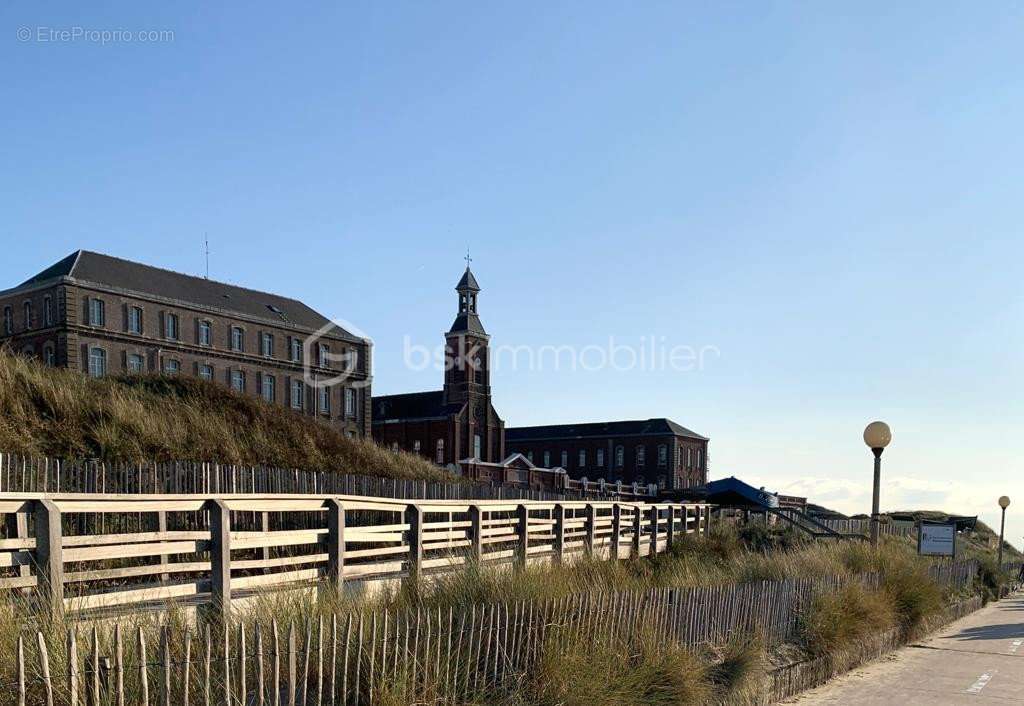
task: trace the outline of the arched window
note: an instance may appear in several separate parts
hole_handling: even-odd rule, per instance
[[[550,451],[545,450],[543,454],[543,466],[546,468],[550,468],[551,464]]]
[[[52,343],[47,343],[43,349],[43,360],[46,365],[52,367],[56,365],[55,349]]]
[[[667,445],[663,444],[658,446],[658,466],[663,467],[667,465],[667,454],[668,450]]]
[[[586,467],[586,449],[580,449],[578,453],[578,467],[582,469]]]
[[[615,452],[615,461],[616,467],[622,468],[624,465],[624,447],[620,445],[616,447]]]
[[[568,451],[562,450],[560,458],[560,466],[563,468],[568,468]]]
[[[645,464],[645,446],[640,445],[636,447],[636,465],[639,467],[643,467]]]
[[[435,460],[437,464],[444,464],[444,439],[438,439],[436,443],[436,456]]]
[[[24,303],[23,313],[24,311],[24,329],[27,330],[31,329],[33,325],[32,304],[29,300]]]

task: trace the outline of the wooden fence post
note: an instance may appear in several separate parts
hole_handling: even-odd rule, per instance
[[[633,526],[632,549],[631,556],[636,557],[640,555],[641,538],[642,530],[642,512],[639,505],[633,505]]]
[[[596,509],[594,505],[588,503],[585,510],[586,524],[586,534],[585,545],[588,556],[592,558],[595,556],[596,542]]]
[[[63,578],[62,536],[61,511],[50,499],[42,499],[34,502],[34,512],[36,535],[35,561],[38,580],[37,590],[39,611],[55,620],[59,618],[63,610]]]
[[[411,504],[406,507],[405,520],[409,526],[408,535],[409,552],[408,561],[408,580],[414,585],[418,584],[423,558],[423,512],[418,505]]]
[[[517,506],[517,529],[518,539],[515,563],[518,568],[525,568],[527,564],[528,551],[529,545],[529,507],[523,503]]]
[[[660,509],[656,504],[650,506],[649,516],[651,528],[650,545],[650,553],[652,556],[658,553],[658,548],[659,521]]]
[[[703,510],[705,518],[704,523],[704,534],[709,537],[711,528],[711,506],[706,506]]]
[[[472,561],[478,563],[482,562],[483,552],[483,511],[479,505],[470,505],[469,510],[469,514],[471,525],[470,548]]]
[[[554,507],[554,559],[557,564],[563,564],[565,556],[566,514],[566,509],[564,505],[557,503]]]
[[[328,540],[327,546],[328,562],[327,580],[330,590],[340,596],[343,586],[345,539],[344,540],[346,519],[344,505],[336,498],[329,498],[325,503],[327,510]]]
[[[614,503],[612,507],[612,535],[611,558],[617,561],[620,557],[621,514],[621,507],[618,503]]]
[[[215,499],[207,501],[206,506],[209,515],[210,529],[211,587],[211,613],[222,621],[226,620],[230,611],[231,591],[231,575],[230,558],[231,546],[230,523],[230,510],[222,500]]]
[[[167,521],[167,515],[166,511],[157,511],[157,529],[161,534],[166,533],[168,528]],[[166,584],[169,580],[170,576],[166,573],[161,573],[159,576],[159,582],[162,584]],[[161,554],[159,557],[159,562],[162,566],[166,566],[168,563],[168,554]]]
[[[667,550],[671,550],[674,543],[675,527],[676,506],[672,504],[669,504],[667,510],[668,515],[667,534]]]

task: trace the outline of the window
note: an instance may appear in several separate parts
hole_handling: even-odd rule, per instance
[[[584,449],[580,449],[578,453],[578,464],[579,468],[586,468],[586,452]]]
[[[550,451],[544,451],[543,456],[543,466],[550,469],[551,462],[550,455]]]
[[[261,334],[261,354],[265,357],[273,357],[274,351],[274,338],[272,334],[266,333]]]
[[[238,370],[231,370],[231,386],[234,391],[242,393],[245,389],[245,375],[244,371]]]
[[[212,325],[210,321],[202,320],[198,324],[198,344],[204,346],[212,346]]]
[[[318,365],[325,368],[329,366],[329,348],[327,344],[320,343],[318,346]]]
[[[533,453],[532,451],[528,451],[526,455],[527,459],[530,463],[533,463]]]
[[[53,325],[52,297],[48,295],[44,297],[44,326],[48,327]]]
[[[421,442],[418,440],[414,440],[413,445],[413,452],[418,454],[421,450]]]
[[[696,464],[698,469],[702,469],[702,450],[698,449],[696,455]]]
[[[636,446],[636,466],[641,467],[645,465],[646,455],[644,446]]]
[[[444,439],[438,439],[436,443],[436,464],[444,464]]]
[[[126,362],[126,366],[129,373],[142,373],[144,368],[144,359],[142,355],[138,354],[128,354]]]
[[[169,340],[178,340],[179,336],[179,318],[177,314],[169,313],[169,312],[165,314],[165,338]]]
[[[624,466],[624,446],[617,446],[615,450],[615,463],[616,467],[621,468]]]
[[[688,447],[686,450],[686,464],[687,468],[692,467],[692,462],[691,453],[692,449]]]
[[[330,388],[326,386],[322,386],[318,388],[318,408],[321,413],[330,413]]]
[[[96,298],[89,298],[89,324],[93,326],[105,326],[105,304],[103,300]]]
[[[106,375],[106,351],[101,348],[95,347],[90,349],[88,363],[88,371],[90,376],[97,378]]]
[[[355,390],[350,388],[345,388],[344,392],[345,412],[346,417],[356,417],[356,399]]]
[[[596,452],[596,464],[599,468],[604,466],[604,449],[598,449]]]
[[[482,448],[482,440],[480,434],[475,434],[473,439],[474,447],[474,459],[482,459],[482,454],[481,450]]]
[[[52,344],[46,344],[43,349],[43,357],[44,363],[48,366],[55,366],[56,364],[55,350]]]
[[[568,467],[568,451],[562,450],[560,458],[560,465],[563,469]]]
[[[25,330],[32,328],[33,322],[32,310],[32,306],[31,302],[25,302],[23,308],[24,326]]]
[[[231,329],[231,349],[235,351],[244,351],[244,332],[242,328],[233,326]]]
[[[667,466],[667,454],[668,450],[667,445],[663,444],[658,446],[658,466]]]
[[[173,359],[167,359],[164,363],[164,373],[167,375],[178,375],[180,372],[180,361]]]
[[[143,312],[141,307],[129,307],[127,327],[129,333],[136,334],[142,334],[143,328]]]
[[[13,324],[12,311],[10,306],[5,306],[3,314],[3,320],[4,334],[8,335],[13,333]]]
[[[399,450],[399,446],[398,442],[392,442],[391,447],[390,447],[392,452],[397,453]]]
[[[297,338],[290,338],[290,360],[294,362],[301,362],[302,358],[302,349],[303,349],[301,340]]]
[[[262,381],[262,396],[265,401],[270,402],[275,402],[275,378],[270,375],[264,375]]]
[[[291,407],[294,409],[303,409],[303,384],[301,380],[293,380],[291,384]]]
[[[200,378],[205,380],[212,381],[214,375],[213,366],[208,364],[200,364],[198,368],[198,373]]]

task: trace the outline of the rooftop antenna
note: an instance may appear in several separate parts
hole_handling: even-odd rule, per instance
[[[209,277],[209,251],[208,238],[206,233],[204,232],[205,258],[205,277],[208,281]]]

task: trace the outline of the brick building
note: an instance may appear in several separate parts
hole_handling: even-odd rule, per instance
[[[479,286],[469,266],[455,288],[458,295],[458,314],[446,335],[444,385],[443,390],[373,397],[372,405],[374,438],[386,447],[418,453],[440,465],[455,467],[461,460],[473,458],[486,462],[498,462],[505,458],[504,424],[491,403],[489,337],[482,325],[478,313]]]
[[[173,272],[87,251],[77,251],[16,287],[0,292],[0,343],[14,352],[38,357],[48,364],[77,370],[95,376],[152,372],[194,375],[222,383],[240,391],[327,421],[349,435],[370,435],[370,342],[348,332],[297,300]]]
[[[613,482],[656,484],[662,489],[679,489],[705,484],[707,477],[707,455],[708,439],[668,419],[657,418],[646,420],[605,422],[507,428],[506,443],[510,453],[518,452],[543,467],[559,467],[567,471],[572,478],[604,479]]]

